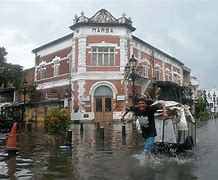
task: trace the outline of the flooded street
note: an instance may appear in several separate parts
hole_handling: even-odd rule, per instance
[[[197,146],[193,151],[181,156],[170,157],[165,155],[159,155],[148,159],[143,152],[143,140],[133,129],[131,124],[126,124],[126,139],[122,139],[122,128],[121,124],[116,124],[110,125],[105,130],[104,139],[100,137],[99,133],[95,124],[84,124],[83,131],[80,131],[80,124],[72,124],[73,139],[72,140],[73,144],[72,148],[62,148],[48,145],[46,142],[42,124],[32,124],[32,129],[30,133],[27,128],[19,128],[17,134],[17,145],[19,149],[19,154],[15,157],[6,157],[3,144],[6,142],[6,135],[1,133],[0,136],[1,147],[0,152],[0,179],[38,179],[42,180],[55,179],[71,179],[108,180],[130,180],[134,179],[159,180],[193,180],[195,179],[206,180],[204,179],[213,180],[217,179],[218,171],[217,165],[218,161],[218,136],[217,132],[218,124],[218,120],[211,120],[199,124],[197,130]]]
[[[217,179],[218,173],[218,166],[217,168],[218,160],[218,155],[217,157],[218,151],[218,135],[217,131],[218,127],[218,119],[213,119],[215,120],[210,120],[204,123],[200,124],[197,133],[198,139],[198,143],[197,141],[198,146],[196,150],[197,161],[195,163],[196,169],[195,173],[197,177],[202,180],[208,179],[209,180],[213,180]]]

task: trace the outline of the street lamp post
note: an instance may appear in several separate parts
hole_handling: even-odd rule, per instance
[[[190,98],[191,100],[192,98],[192,94],[193,96],[191,81],[188,85],[188,94]]]
[[[206,110],[207,100],[206,90],[203,90],[203,97],[205,105],[204,106],[204,110]]]
[[[67,104],[65,104],[65,108],[66,106],[69,110],[70,108],[70,103],[71,97],[73,93],[73,91],[69,88],[68,87],[65,91],[64,97],[67,101]]]
[[[189,104],[192,109],[193,103],[193,99],[192,94],[193,96],[192,86],[191,82],[189,82],[188,87],[188,93],[187,91],[189,98]]]
[[[26,106],[26,101],[27,87],[27,83],[26,79],[24,79],[23,84],[22,91],[23,89],[22,93],[23,91],[23,117],[22,115],[23,120],[25,120],[25,116]]]
[[[214,109],[214,113],[216,113],[216,93],[214,91],[213,96],[213,100],[214,104],[213,105]]]
[[[140,62],[137,67],[137,61],[134,57],[134,55],[131,55],[133,56],[129,59],[129,63],[127,63],[124,70],[124,74],[126,78],[131,80],[132,82],[132,104],[135,105],[135,99],[136,101],[135,92],[135,81],[141,77],[142,72],[142,68],[143,68]]]

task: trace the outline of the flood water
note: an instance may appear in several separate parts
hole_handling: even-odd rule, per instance
[[[72,143],[72,148],[61,148],[57,146],[51,146],[46,143],[43,127],[43,124],[32,124],[32,128],[31,132],[25,127],[19,127],[17,134],[17,145],[19,149],[18,155],[14,157],[7,157],[4,150],[4,144],[7,138],[6,134],[0,133],[0,179],[17,179],[24,180],[29,179],[50,180],[54,179],[61,180],[72,180],[76,179],[81,180],[131,180],[135,179],[140,180],[193,180],[197,179],[202,180],[216,180],[218,175],[218,135],[217,131],[218,125],[218,120],[212,119],[198,124],[197,133],[197,147],[191,152],[178,156],[171,157],[166,155],[160,155],[148,158],[143,151],[143,140],[135,131],[130,123],[126,125],[126,139],[122,138],[122,128],[121,124],[116,123],[108,126],[104,134],[104,140],[101,136],[95,124],[83,124],[83,131],[80,131],[80,124],[72,124],[72,132],[73,136]]]

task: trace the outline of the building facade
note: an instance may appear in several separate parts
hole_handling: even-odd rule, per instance
[[[209,112],[213,113],[217,113],[218,111],[218,107],[217,109],[218,103],[218,88],[209,88],[205,90],[207,103],[208,103],[207,106],[209,107],[207,107],[209,111]]]
[[[182,62],[133,35],[133,33],[136,29],[132,26],[132,22],[130,18],[126,18],[125,14],[121,17],[117,19],[104,9],[102,9],[90,18],[86,17],[83,12],[79,17],[75,16],[73,23],[70,27],[73,33],[39,47],[32,51],[35,55],[35,81],[37,84],[37,90],[41,92],[41,100],[42,115],[46,114],[47,109],[55,107],[69,107],[72,111],[72,120],[94,120],[104,122],[108,122],[120,118],[121,113],[127,105],[131,103],[132,83],[129,79],[124,76],[125,65],[129,64],[129,59],[133,56],[137,61],[135,66],[143,66],[141,77],[135,81],[135,90],[137,95],[144,93],[152,80],[161,81],[170,81],[176,83],[181,86],[190,78],[190,69],[185,67]]]

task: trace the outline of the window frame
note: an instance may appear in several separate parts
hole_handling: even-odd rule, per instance
[[[170,81],[171,76],[171,72],[167,69],[165,71],[165,81]]]
[[[108,67],[115,66],[115,47],[113,46],[92,46],[91,49],[91,66],[95,66]],[[95,55],[95,60],[94,58]]]
[[[142,77],[148,78],[149,70],[149,63],[145,61],[144,63],[143,61],[142,67],[143,65],[143,70]]]
[[[155,70],[155,77],[157,81],[160,81],[161,79],[161,69],[159,65],[156,65]]]
[[[180,84],[180,79],[181,79],[179,74],[178,74],[174,72],[173,75],[173,82],[179,84]]]
[[[46,67],[45,69],[45,64],[41,64],[39,68],[39,78],[40,80],[45,78],[45,71]]]
[[[59,69],[60,64],[59,60],[55,60],[54,62],[53,60],[53,76],[55,77],[59,75],[60,67]]]

